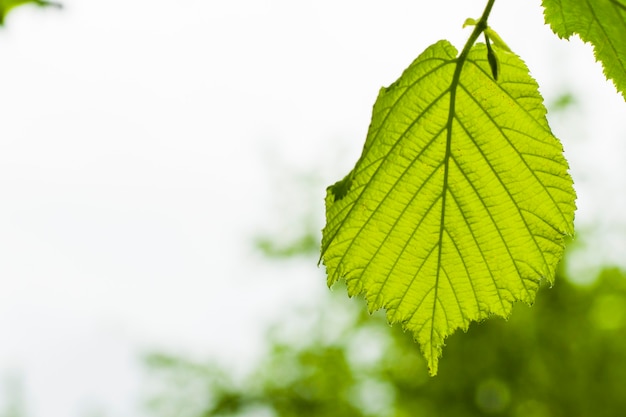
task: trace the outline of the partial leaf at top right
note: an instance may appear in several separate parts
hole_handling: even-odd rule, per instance
[[[619,92],[626,98],[626,0],[542,0],[546,22],[559,37],[569,38],[573,34],[579,35],[582,40],[593,45],[595,57],[603,64],[605,76],[613,81]]]

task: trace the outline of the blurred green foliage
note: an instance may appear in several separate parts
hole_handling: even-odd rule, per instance
[[[561,112],[570,109],[578,104],[578,100],[576,96],[572,93],[568,91],[563,93],[558,96],[550,103],[549,108],[551,112]]]
[[[298,334],[288,334],[276,329],[270,334],[271,347],[264,360],[244,378],[235,378],[215,364],[203,364],[165,355],[152,355],[148,360],[151,369],[164,383],[160,392],[153,394],[152,410],[158,415],[188,417],[229,416],[322,416],[345,417],[376,416],[410,417],[487,416],[535,417],[615,416],[623,415],[626,404],[626,272],[608,267],[593,284],[585,287],[575,285],[561,274],[554,288],[542,288],[534,306],[517,305],[510,321],[493,319],[472,326],[466,334],[458,333],[449,338],[438,377],[427,377],[426,366],[410,336],[387,325],[382,314],[367,315],[359,302],[345,302],[333,296],[321,310],[306,313],[314,318],[312,326],[302,327]]]
[[[255,246],[266,258],[283,259],[292,258],[296,256],[308,256],[314,253],[317,253],[319,249],[319,237],[311,230],[303,234],[298,238],[285,244],[277,243],[275,238],[264,236],[260,236],[255,239]]]
[[[55,2],[43,0],[0,0],[0,26],[4,25],[5,19],[7,14],[13,9],[19,6],[28,4],[35,5],[43,7],[47,7],[51,6],[59,8],[62,7],[61,4]]]
[[[27,414],[25,410],[26,409],[21,376],[11,373],[10,373],[0,378],[0,417],[25,417]]]

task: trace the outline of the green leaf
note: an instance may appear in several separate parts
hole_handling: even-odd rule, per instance
[[[626,0],[543,0],[545,21],[550,25],[554,33],[563,38],[568,38],[574,34],[579,35],[582,40],[593,45],[596,59],[602,62],[605,76],[613,81],[616,87],[626,99]]]
[[[350,296],[364,294],[371,312],[385,307],[389,323],[399,323],[414,334],[428,363],[431,374],[435,375],[445,338],[457,328],[467,329],[471,321],[481,320],[493,315],[508,317],[515,301],[532,302],[541,280],[553,281],[556,266],[563,254],[564,235],[573,233],[575,194],[560,142],[553,136],[547,123],[543,101],[525,64],[514,54],[499,49],[500,73],[497,81],[492,78],[485,45],[475,45],[462,60],[449,42],[440,41],[425,50],[393,85],[381,90],[373,110],[372,120],[361,157],[346,179],[328,188],[326,199],[326,225],[323,231],[322,260],[326,267],[329,285],[345,277]]]
[[[474,26],[478,24],[479,20],[472,18],[467,18],[464,23],[463,25],[463,29],[464,28],[468,26]]]
[[[32,4],[44,7],[49,6],[57,7],[58,8],[62,7],[59,3],[43,0],[0,0],[0,26],[3,25],[7,14],[16,7],[28,4]]]

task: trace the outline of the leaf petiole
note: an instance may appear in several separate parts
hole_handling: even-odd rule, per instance
[[[464,26],[470,25],[474,25],[474,29],[458,58],[461,67],[471,48],[474,44],[482,32],[488,29],[487,21],[493,7],[495,0],[488,0],[487,4],[481,16],[478,21],[471,19],[467,19]]]

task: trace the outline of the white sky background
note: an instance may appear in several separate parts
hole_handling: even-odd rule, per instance
[[[289,185],[293,174],[313,172],[329,184],[344,176],[359,156],[378,88],[391,83],[425,47],[445,37],[461,48],[470,31],[460,29],[466,17],[479,17],[484,0],[403,1],[246,1],[64,0],[65,10],[16,9],[0,32],[0,406],[6,401],[1,374],[21,377],[29,416],[77,417],[101,410],[107,417],[136,416],[139,354],[156,348],[204,357],[215,355],[232,362],[255,355],[266,323],[324,292],[324,275],[313,266],[297,261],[279,264],[265,262],[253,251],[251,239],[259,232],[281,230],[281,221],[294,222],[302,212],[302,195],[293,194],[293,205],[279,205],[286,212],[272,213],[272,209],[292,196]],[[498,0],[490,23],[529,65],[548,102],[571,90],[579,101],[573,109],[550,120],[557,135],[563,140],[579,193],[578,230],[593,229],[593,262],[624,262],[626,234],[626,168],[626,106],[593,61],[590,49],[577,41],[561,42],[544,26],[539,1]],[[321,222],[323,189],[318,189],[315,209]]]

